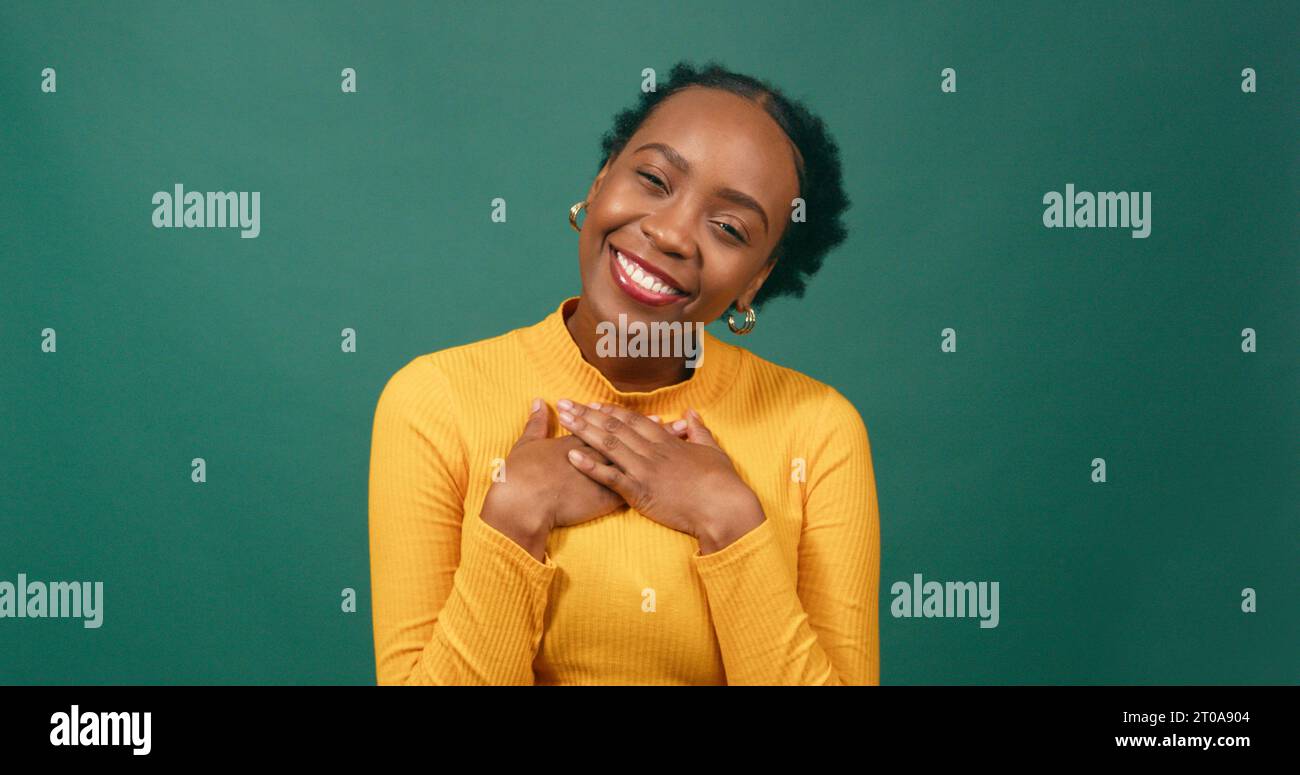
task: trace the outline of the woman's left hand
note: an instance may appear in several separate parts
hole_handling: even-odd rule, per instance
[[[758,498],[738,475],[731,461],[693,410],[688,410],[686,419],[667,429],[657,421],[623,407],[607,404],[585,405],[564,399],[559,401],[560,421],[570,432],[607,456],[613,465],[601,464],[573,449],[569,454],[570,462],[583,473],[621,495],[628,505],[650,519],[698,538],[702,553],[716,552],[765,520]]]

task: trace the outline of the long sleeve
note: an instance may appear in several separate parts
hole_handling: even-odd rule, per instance
[[[534,683],[532,664],[540,643],[550,583],[557,567],[548,554],[542,563],[515,542],[462,507],[469,470],[464,443],[455,425],[456,398],[447,377],[424,355],[396,372],[380,394],[374,418],[369,478],[369,530],[376,676],[379,684],[497,685]],[[462,528],[467,531],[462,554]]]
[[[797,577],[793,578],[768,519],[719,551],[692,558],[705,587],[729,685],[879,685],[878,603],[880,546],[878,505],[868,435],[859,413],[843,395],[831,389],[812,428],[813,440],[809,453],[802,534],[799,542]]]

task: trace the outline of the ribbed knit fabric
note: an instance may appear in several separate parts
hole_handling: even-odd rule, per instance
[[[538,323],[488,339],[415,357],[389,379],[376,405],[370,466],[369,517],[373,620],[377,679],[380,684],[879,684],[879,515],[867,429],[852,403],[830,386],[703,332],[703,362],[681,383],[646,392],[619,392],[583,355],[564,324],[578,299],[571,296]],[[627,508],[550,534],[544,563],[478,516],[494,473],[521,433],[535,395],[546,399],[553,417],[558,398],[615,403],[671,422],[693,406],[764,507],[765,521],[718,551],[703,556],[695,539]],[[569,433],[551,417],[554,436]]]

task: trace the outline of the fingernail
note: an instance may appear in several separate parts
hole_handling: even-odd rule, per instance
[[[688,425],[687,421],[683,420],[678,420],[672,424],[673,430],[679,431],[685,429]]]
[[[590,408],[600,410],[602,405],[598,402],[590,402],[588,405]]]
[[[562,422],[566,424],[570,424],[574,422],[574,417],[567,412],[559,412],[559,418]]]
[[[660,419],[658,415],[649,415],[648,418],[657,423],[659,423]]]
[[[539,398],[535,398],[532,405],[532,411],[537,412],[541,408],[542,404],[542,400]]]
[[[568,455],[569,459],[576,463],[580,463],[583,462],[583,458],[581,454],[576,450],[569,450]]]
[[[573,404],[568,398],[562,398],[556,403],[559,408],[567,410],[572,408]]]

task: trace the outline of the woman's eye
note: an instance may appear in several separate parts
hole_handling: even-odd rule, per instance
[[[655,176],[649,173],[643,172],[638,173],[644,177],[650,180],[657,186],[661,188],[665,188],[661,180]]]
[[[727,223],[723,222],[719,224],[733,236],[742,242],[745,241],[742,234],[734,227]]]

